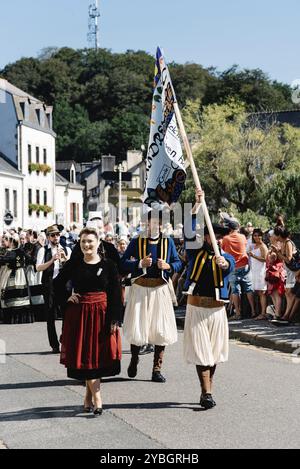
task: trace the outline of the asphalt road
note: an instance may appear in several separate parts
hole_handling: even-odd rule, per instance
[[[0,325],[0,340],[5,341],[7,356],[0,355],[0,445],[10,448],[93,448],[98,449],[119,448],[166,449],[239,448],[300,448],[300,362],[290,356],[231,341],[230,361],[217,367],[214,396],[217,403],[216,408],[204,412],[198,404],[200,391],[194,367],[185,364],[182,357],[182,333],[179,331],[179,342],[167,349],[163,371],[168,381],[164,384],[150,382],[153,354],[142,356],[137,377],[133,381],[127,378],[126,370],[129,362],[128,344],[124,343],[124,352],[121,376],[104,380],[102,387],[104,414],[98,418],[81,412],[84,388],[75,381],[67,379],[64,367],[59,364],[59,357],[50,353],[47,345],[46,328],[44,322],[25,325]]]

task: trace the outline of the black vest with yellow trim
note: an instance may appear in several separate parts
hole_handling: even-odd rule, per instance
[[[211,263],[213,276],[214,287],[219,289],[223,287],[224,285],[223,272],[221,268],[216,264],[216,256],[211,254],[205,250],[201,249],[196,257],[192,272],[189,278],[190,281],[196,283],[201,280],[201,274],[205,265],[208,263]]]

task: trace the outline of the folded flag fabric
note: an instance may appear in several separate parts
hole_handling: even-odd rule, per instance
[[[160,48],[157,48],[155,71],[154,88],[151,119],[150,126],[150,133],[146,164],[146,176],[144,196],[144,203],[152,206],[155,204],[168,204],[169,206],[177,201],[184,187],[186,176],[184,160],[174,108],[174,103],[176,99],[169,72]]]

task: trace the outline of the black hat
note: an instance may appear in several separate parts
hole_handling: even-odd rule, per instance
[[[238,230],[240,228],[240,224],[239,223],[236,219],[232,218],[224,221],[226,227],[227,227],[231,230]]]
[[[230,230],[226,227],[222,226],[223,225],[212,223],[214,233],[219,235],[224,236],[228,234]],[[209,233],[207,226],[205,226],[204,231],[204,235],[208,235]]]

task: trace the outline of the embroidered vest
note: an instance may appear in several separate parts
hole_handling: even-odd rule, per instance
[[[216,263],[216,259],[215,255],[210,254],[204,250],[200,250],[195,260],[192,272],[190,276],[190,281],[193,283],[197,283],[199,280],[205,264],[208,262],[212,262],[212,267],[214,283],[214,288],[219,289],[224,286],[223,274],[222,270]]]

